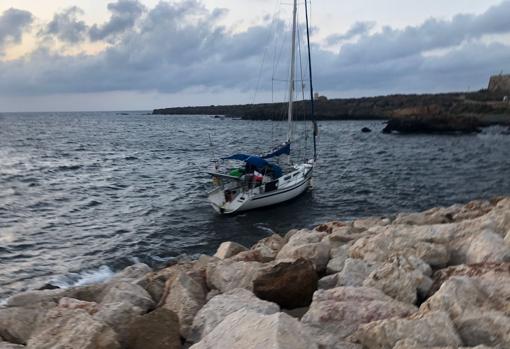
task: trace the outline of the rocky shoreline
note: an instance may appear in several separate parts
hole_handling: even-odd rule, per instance
[[[147,265],[139,264],[127,268],[105,283],[62,289],[31,291],[11,296],[0,310],[0,349],[28,348],[33,349],[119,349],[208,348],[341,349],[448,349],[453,348],[510,349],[510,196],[443,208],[434,208],[424,212],[399,214],[395,217],[376,217],[345,222],[332,222],[320,225],[311,230],[292,230],[283,235],[275,234],[261,240],[249,249],[232,241],[221,244],[214,256],[203,255],[195,261],[181,261],[160,270],[151,270]]]

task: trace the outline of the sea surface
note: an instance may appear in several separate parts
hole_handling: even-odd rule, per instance
[[[206,116],[153,116],[143,112],[109,113],[58,113],[0,114],[0,299],[22,290],[37,288],[48,282],[62,287],[104,280],[131,263],[142,262],[157,267],[183,254],[194,256],[201,253],[213,253],[221,242],[231,240],[249,245],[273,232],[284,233],[293,228],[312,227],[323,222],[375,215],[388,215],[510,193],[510,136],[502,134],[503,128],[490,128],[477,135],[385,135],[380,132],[384,125],[379,121],[342,121],[320,122],[319,159],[312,189],[297,200],[276,207],[225,217],[215,214],[205,201],[210,179],[203,173],[210,168],[210,159],[232,153],[269,150],[270,144],[280,133],[284,123],[216,119]],[[372,128],[373,133],[360,133],[361,127]]]

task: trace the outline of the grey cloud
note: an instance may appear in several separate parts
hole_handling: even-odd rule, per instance
[[[84,21],[78,19],[79,16],[83,14],[83,11],[79,8],[74,6],[65,10],[61,13],[55,14],[52,20],[44,29],[39,32],[39,36],[54,36],[64,42],[75,44],[85,40],[88,27]]]
[[[97,41],[111,38],[132,28],[144,12],[146,9],[138,0],[120,0],[116,2],[107,4],[108,10],[113,14],[108,22],[101,26],[95,25],[92,26],[89,33],[91,41]]]
[[[32,52],[32,57],[9,62],[0,62],[0,93],[15,95],[33,95],[119,91],[155,91],[176,93],[193,88],[208,90],[250,90],[256,86],[263,51],[272,30],[271,25],[266,23],[251,27],[241,32],[233,32],[217,22],[223,11],[209,11],[199,1],[186,0],[179,2],[161,2],[139,19],[136,28],[126,30],[117,43],[96,55],[65,56],[43,49]],[[506,1],[480,15],[459,15],[449,21],[431,19],[420,25],[399,30],[387,27],[376,33],[357,35],[359,40],[344,45],[339,52],[326,51],[315,45],[313,51],[317,89],[321,91],[333,91],[338,95],[369,94],[447,90],[465,90],[468,86],[482,88],[491,72],[510,69],[510,46],[503,44],[488,44],[478,39],[488,33],[510,33],[510,25],[502,20],[510,16],[510,2]],[[448,48],[447,52],[441,55],[423,54],[435,48]],[[260,81],[271,81],[270,71]],[[270,91],[271,85],[262,86]],[[284,63],[281,70],[287,71]]]
[[[393,29],[389,27],[384,27],[381,32],[368,36],[361,37],[357,42],[342,45],[341,61],[345,64],[356,62],[363,62],[368,63],[395,59],[422,53],[431,50],[447,48],[459,45],[468,40],[478,39],[485,35],[506,33],[510,32],[510,1],[503,1],[502,3],[489,9],[481,15],[457,15],[451,20],[430,19],[415,27],[410,26],[403,29]]]
[[[27,11],[12,8],[3,12],[0,16],[0,55],[4,54],[3,53],[3,49],[6,44],[13,43],[20,43],[22,39],[23,32],[31,25],[33,21],[33,17],[31,13]]]
[[[349,40],[364,35],[368,34],[375,26],[375,22],[355,22],[349,29],[346,33],[342,34],[334,34],[329,36],[326,40],[329,45],[337,44],[340,42]]]

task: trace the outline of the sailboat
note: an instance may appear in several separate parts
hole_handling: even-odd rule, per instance
[[[317,126],[314,116],[314,100],[310,46],[310,36],[308,10],[308,0],[304,1],[306,24],[306,34],[308,53],[308,70],[310,85],[310,113],[313,126],[313,158],[303,160],[297,163],[292,163],[291,147],[293,143],[294,99],[296,80],[296,42],[298,1],[294,0],[293,6],[291,56],[288,101],[288,128],[287,137],[285,141],[267,153],[255,155],[249,154],[236,154],[220,159],[222,161],[234,161],[242,162],[244,166],[240,168],[228,168],[224,171],[220,171],[219,161],[215,161],[214,170],[208,173],[213,179],[214,188],[208,194],[208,201],[219,214],[230,214],[278,204],[288,201],[301,195],[310,187],[314,168],[317,160]],[[271,161],[282,156],[287,156],[290,164],[286,170]]]

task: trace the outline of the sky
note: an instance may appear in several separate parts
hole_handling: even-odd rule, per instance
[[[106,0],[56,0],[46,1],[20,0],[0,0],[0,112],[13,111],[149,110],[160,107],[267,102],[283,99],[288,71],[290,12],[289,0]],[[510,71],[510,0],[371,0],[312,0],[312,49],[315,89],[330,98],[356,97],[402,93],[425,93],[476,90],[486,87],[490,75]],[[298,20],[302,23],[304,15],[301,7]],[[300,34],[302,46],[304,30],[301,23]],[[297,72],[307,69],[303,62]],[[304,58],[304,46],[299,56]]]

